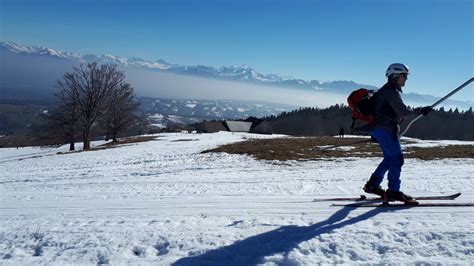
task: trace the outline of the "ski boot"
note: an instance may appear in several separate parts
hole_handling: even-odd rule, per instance
[[[383,189],[379,186],[374,186],[372,185],[370,179],[365,185],[363,189],[366,193],[374,194],[380,196],[382,198],[383,198],[385,194],[385,190]]]
[[[417,201],[412,197],[400,191],[395,191],[387,190],[385,193],[384,198],[383,196],[384,200],[383,204],[387,205],[389,201],[400,201],[407,205],[419,205],[419,202]]]
[[[364,192],[377,195],[383,198],[385,194],[385,190],[380,187],[381,186],[377,187],[371,186],[370,184],[366,184],[363,189],[364,191]]]

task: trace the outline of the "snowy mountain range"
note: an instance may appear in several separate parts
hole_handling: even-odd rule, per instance
[[[54,85],[62,76],[66,72],[81,63],[96,61],[100,63],[112,63],[126,71],[126,76],[130,77],[139,96],[161,98],[189,98],[212,99],[230,99],[221,97],[225,95],[235,100],[235,94],[244,95],[251,91],[261,90],[263,88],[281,88],[293,90],[280,93],[279,100],[274,102],[296,104],[303,106],[308,106],[307,102],[324,107],[323,100],[317,101],[312,100],[308,101],[306,96],[298,97],[307,100],[306,102],[289,102],[285,99],[291,95],[295,95],[298,91],[311,93],[312,97],[323,98],[318,92],[338,93],[340,97],[331,104],[343,103],[349,92],[362,87],[369,89],[377,89],[376,86],[349,81],[336,81],[324,82],[316,80],[305,80],[277,74],[262,74],[247,65],[215,67],[199,65],[193,66],[179,65],[160,60],[152,61],[139,58],[127,58],[110,55],[80,54],[56,50],[45,47],[30,46],[11,42],[0,42],[0,57],[3,61],[0,65],[0,72],[3,76],[0,80],[0,99],[10,99],[44,97],[48,95],[52,96],[54,91]],[[409,105],[416,106],[431,104],[439,98],[430,95],[410,94],[404,94],[404,98]],[[466,109],[474,105],[472,101],[447,100],[444,107]],[[266,90],[260,93],[266,96],[255,99],[250,96],[243,100],[254,100],[271,101],[270,97],[275,95],[276,90]],[[200,83],[198,87],[196,81],[185,77],[193,77],[202,80],[216,80],[222,82],[218,84]],[[245,89],[237,92],[237,84],[247,84]],[[172,79],[163,82],[163,75],[174,75]],[[150,77],[150,73],[155,73],[155,76]],[[230,86],[228,82],[233,82]]]
[[[210,66],[199,65],[193,66],[180,65],[169,63],[163,60],[152,61],[139,58],[131,58],[119,57],[107,54],[101,55],[88,54],[84,55],[56,50],[45,47],[31,46],[23,45],[12,42],[0,42],[0,52],[10,52],[18,54],[40,55],[43,56],[69,60],[83,63],[87,62],[96,61],[100,63],[112,63],[124,67],[142,68],[144,69],[161,71],[178,74],[193,75],[203,77],[239,81],[245,81],[282,86],[321,90],[327,89],[346,90],[351,90],[355,87],[365,87],[371,89],[377,88],[374,86],[361,84],[351,81],[345,81],[323,82],[316,80],[309,81],[288,76],[276,74],[262,74],[247,65],[237,66],[225,66],[218,68]]]

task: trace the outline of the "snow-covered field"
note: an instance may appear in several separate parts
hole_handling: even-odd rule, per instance
[[[277,265],[305,265],[341,263],[350,264],[388,263],[437,264],[472,264],[474,260],[473,208],[413,208],[407,209],[330,207],[330,202],[311,202],[316,198],[347,196],[358,196],[366,180],[381,158],[337,158],[317,161],[299,162],[258,161],[248,156],[213,153],[200,154],[203,150],[246,139],[277,137],[221,132],[213,134],[161,134],[156,141],[125,145],[112,149],[62,154],[55,154],[59,151],[67,151],[67,146],[56,149],[25,148],[21,149],[0,149],[0,265],[72,264],[155,265],[250,265],[254,264]],[[473,178],[474,159],[447,159],[431,161],[406,159],[402,175],[402,190],[413,195],[436,195],[463,192],[456,202],[474,202]],[[431,141],[427,145],[437,145]]]

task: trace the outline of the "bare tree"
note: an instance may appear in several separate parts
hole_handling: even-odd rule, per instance
[[[75,81],[73,75],[69,73],[65,73],[62,81],[58,81],[56,86],[60,90],[55,94],[59,101],[59,105],[57,109],[51,114],[51,118],[54,123],[55,124],[60,127],[60,132],[62,132],[63,137],[69,145],[69,150],[71,151],[75,150],[74,143],[78,135],[79,127],[79,95]]]
[[[117,70],[115,65],[105,64],[99,66],[96,62],[90,63],[85,67],[81,64],[80,68],[75,68],[73,74],[78,82],[79,100],[80,109],[82,114],[84,150],[90,149],[91,131],[96,121],[106,110],[106,101],[111,92],[120,87],[124,82],[125,76],[123,72]]]
[[[97,121],[105,112],[107,108],[107,102],[108,98],[114,91],[119,90],[125,85],[125,76],[123,72],[117,70],[116,65],[108,64],[98,65],[96,61],[83,66],[83,64],[73,69],[73,72],[65,74],[62,81],[58,81],[58,86],[61,90],[57,93],[61,102],[59,110],[62,108],[69,111],[66,119],[75,120],[75,115],[78,114],[79,122],[82,128],[82,136],[84,144],[84,150],[90,150],[91,132]]]
[[[102,120],[107,132],[107,137],[111,137],[114,143],[117,143],[117,138],[118,134],[126,129],[134,123],[138,119],[135,113],[138,106],[138,102],[134,98],[133,88],[127,83],[123,83],[123,84],[111,92],[108,98],[108,106]]]
[[[72,74],[67,73],[63,76],[63,80],[58,81],[56,87],[58,90],[55,94],[58,101],[58,106],[53,110],[42,117],[48,121],[48,137],[56,142],[63,143],[65,142],[70,144],[69,150],[75,150],[75,141],[79,135],[79,119],[80,115],[79,110],[79,102],[78,104],[79,96],[78,91]]]
[[[75,150],[75,142],[79,135],[80,128],[78,122],[77,109],[75,112],[74,107],[65,105],[61,105],[51,112],[43,116],[48,122],[48,130],[47,137],[55,143],[69,143],[69,150],[71,151]]]

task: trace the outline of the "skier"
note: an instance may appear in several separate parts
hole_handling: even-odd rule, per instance
[[[341,128],[339,130],[339,137],[344,138],[344,130],[345,129]]]
[[[419,204],[412,197],[400,191],[400,178],[401,168],[404,162],[403,154],[398,136],[400,125],[404,116],[410,113],[406,106],[403,102],[400,95],[408,77],[409,69],[406,65],[398,63],[390,65],[386,71],[387,83],[381,88],[377,92],[374,97],[374,113],[375,121],[371,131],[371,135],[379,144],[383,152],[384,157],[382,161],[375,170],[366,184],[363,189],[367,193],[371,193],[383,197],[385,202],[392,200],[402,201],[408,204]],[[415,110],[415,112],[426,115],[433,110],[429,105]],[[388,191],[383,190],[380,186],[387,171],[388,171]]]

